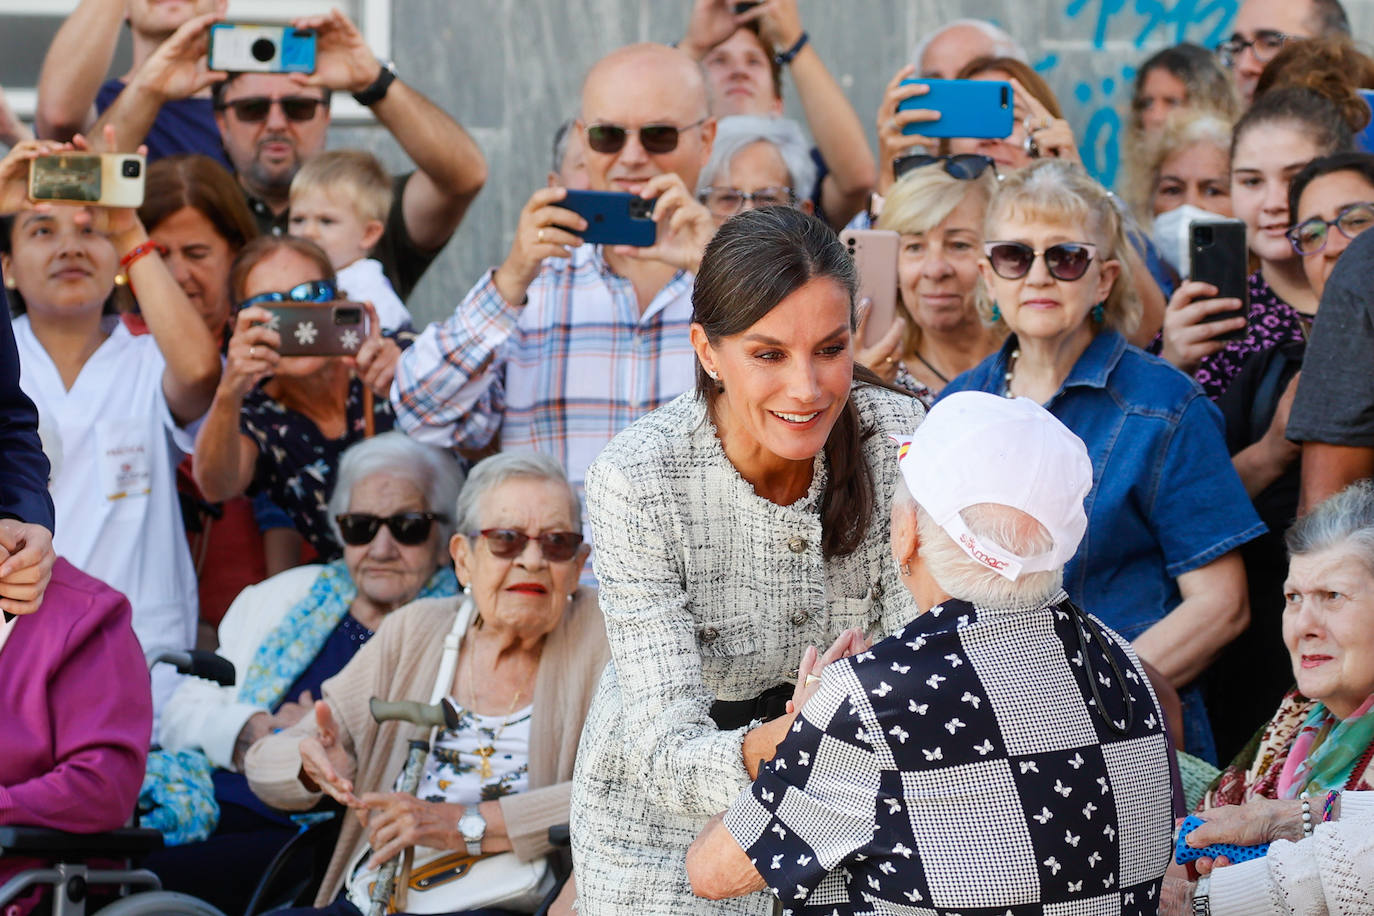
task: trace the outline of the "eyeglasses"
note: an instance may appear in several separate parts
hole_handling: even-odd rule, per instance
[[[1348,205],[1340,210],[1334,220],[1325,220],[1319,217],[1313,217],[1300,223],[1289,229],[1285,233],[1294,251],[1301,256],[1317,254],[1325,248],[1330,227],[1335,227],[1348,239],[1353,239],[1374,224],[1374,203],[1361,202]]]
[[[520,556],[531,539],[537,539],[545,561],[562,562],[572,559],[583,541],[582,533],[565,531],[546,532],[535,537],[515,529],[494,528],[482,530],[469,536],[484,538],[490,552],[497,558],[510,559]]]
[[[1070,242],[1053,245],[1041,252],[1024,243],[1017,242],[995,241],[985,243],[984,250],[994,272],[1004,279],[1020,279],[1028,274],[1037,256],[1043,256],[1046,267],[1053,278],[1068,282],[1075,281],[1084,275],[1096,254],[1096,246],[1089,243]]]
[[[320,303],[329,302],[338,298],[337,286],[329,280],[316,280],[302,283],[284,292],[266,292],[248,298],[240,302],[237,307],[240,310],[256,304],[281,302]]]
[[[266,120],[273,105],[279,105],[285,117],[290,121],[299,122],[309,121],[315,118],[319,107],[324,104],[322,98],[303,96],[291,96],[278,99],[256,96],[222,102],[217,106],[217,110],[232,110],[237,119],[244,123],[257,123]]]
[[[434,523],[446,521],[446,516],[430,512],[406,512],[384,517],[366,513],[346,513],[335,516],[344,543],[350,546],[363,546],[372,542],[382,525],[386,526],[394,540],[403,545],[414,546],[424,543],[428,539]]]
[[[671,152],[677,148],[681,132],[698,127],[705,123],[705,117],[680,128],[670,124],[651,124],[638,127],[639,142],[646,152],[653,154],[663,154]],[[603,154],[614,154],[619,152],[625,145],[630,128],[614,124],[599,123],[586,126],[587,145],[595,152]]]
[[[720,217],[730,217],[747,208],[775,206],[795,206],[797,201],[796,194],[789,186],[765,187],[751,193],[730,187],[705,187],[698,194],[698,199],[714,215]]]
[[[1246,48],[1250,48],[1258,62],[1266,63],[1278,54],[1285,43],[1298,37],[1274,30],[1261,30],[1256,32],[1254,39],[1245,39],[1239,34],[1234,34],[1228,39],[1219,43],[1215,49],[1221,58],[1223,65],[1229,68],[1234,67],[1235,63]]]
[[[973,180],[978,178],[991,166],[997,179],[1001,178],[991,158],[980,154],[959,154],[947,156],[939,156],[920,153],[910,153],[894,158],[893,163],[894,178],[899,179],[915,169],[930,165],[940,164],[946,173],[959,180]]]

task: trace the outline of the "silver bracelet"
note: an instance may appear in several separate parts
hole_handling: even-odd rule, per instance
[[[1310,837],[1313,831],[1312,816],[1309,793],[1304,790],[1299,795],[1301,803],[1302,835],[1304,839]]]

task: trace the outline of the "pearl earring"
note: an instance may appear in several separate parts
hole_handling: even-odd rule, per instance
[[[17,288],[17,282],[13,276],[6,276],[4,282],[5,287],[12,290]]]
[[[710,369],[706,369],[705,371],[707,375],[711,380],[715,381],[719,381],[718,373]]]

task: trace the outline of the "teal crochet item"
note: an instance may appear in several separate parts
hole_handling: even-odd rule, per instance
[[[173,847],[207,839],[215,828],[220,814],[211,777],[212,765],[204,753],[198,750],[167,751],[159,749],[150,751],[145,775],[138,800],[139,826],[156,829],[163,834],[165,844]]]

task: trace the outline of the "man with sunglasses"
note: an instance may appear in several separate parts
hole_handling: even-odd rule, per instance
[[[718,118],[739,115],[782,116],[782,68],[789,68],[816,146],[810,152],[818,168],[818,179],[812,186],[795,188],[799,196],[812,201],[816,213],[838,230],[867,205],[878,171],[861,122],[844,92],[824,64],[803,26],[796,0],[767,0],[755,3],[738,3],[733,0],[695,0],[685,36],[678,46],[700,62],[706,74],[711,100],[711,113]]]
[[[189,19],[204,14],[224,14],[228,0],[185,0],[171,3],[154,0],[81,0],[59,29],[47,51],[39,78],[35,123],[40,137],[68,140],[77,132],[98,136],[91,128],[98,115],[108,110],[141,73],[147,60]],[[179,153],[203,153],[229,166],[221,148],[206,84],[152,110],[145,130],[149,161]],[[121,33],[120,24],[127,24],[132,41],[132,64],[127,75],[103,81]]]
[[[711,151],[716,125],[707,110],[706,88],[700,68],[684,52],[654,43],[617,49],[592,67],[583,84],[581,114],[574,127],[584,148],[588,184],[593,191],[622,191],[656,199],[652,216],[659,226],[657,244],[646,249],[584,244],[578,234],[588,226],[583,217],[559,205],[567,191],[560,187],[538,189],[522,210],[507,259],[471,289],[450,319],[430,325],[398,362],[392,398],[399,427],[424,441],[465,450],[486,448],[499,435],[502,450],[533,449],[556,456],[581,494],[586,468],[609,440],[629,423],[692,387],[695,360],[689,339],[693,274],[715,226],[708,211],[690,194]]]
[[[394,179],[393,202],[382,237],[372,253],[404,301],[451,236],[486,179],[486,163],[479,148],[456,121],[412,87],[400,80],[391,65],[376,60],[356,26],[339,10],[327,14],[293,20],[292,25],[317,32],[316,72],[305,77],[259,73],[226,75],[205,69],[209,27],[220,18],[212,13],[186,21],[149,60],[99,123],[115,123],[120,149],[133,150],[142,140],[163,104],[212,86],[214,118],[223,146],[262,232],[287,232],[290,182],[304,160],[325,148],[330,119],[329,102],[333,91],[347,91],[369,108],[418,168]]]
[[[1224,63],[1231,71],[1243,103],[1247,106],[1252,102],[1256,85],[1263,68],[1287,42],[1305,38],[1350,35],[1350,27],[1347,15],[1339,0],[1245,0],[1236,14],[1233,35],[1215,48]]]

